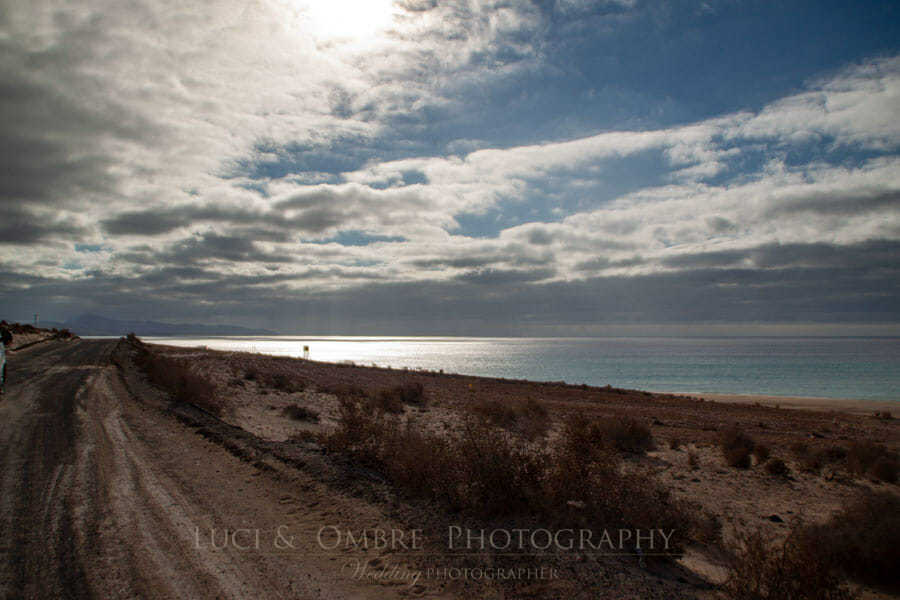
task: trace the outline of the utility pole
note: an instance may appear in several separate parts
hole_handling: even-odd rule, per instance
[[[35,313],[34,316],[34,325],[36,328],[38,324],[38,320],[39,316],[38,313]]]

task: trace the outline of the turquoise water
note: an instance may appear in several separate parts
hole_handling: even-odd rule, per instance
[[[264,337],[144,338],[149,342],[188,346],[204,345],[214,349],[248,351],[287,356],[303,356],[303,345],[310,346],[310,359],[330,362],[351,361],[357,364],[429,369],[476,375],[574,383],[688,393],[730,393],[891,400],[900,400],[900,338],[793,338],[789,337],[695,338],[508,338],[328,337],[273,336]]]

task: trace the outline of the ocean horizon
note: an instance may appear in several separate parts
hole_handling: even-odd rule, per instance
[[[429,370],[470,375],[571,383],[689,394],[746,394],[797,397],[841,398],[900,402],[900,337],[580,337],[556,338],[367,336],[283,336],[188,336],[143,338],[146,342],[188,347],[203,346],[218,350],[251,352],[279,356],[303,357],[307,345],[310,359],[328,362],[351,362],[356,365]]]

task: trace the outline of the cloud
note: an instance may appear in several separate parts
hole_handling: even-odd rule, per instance
[[[544,94],[541,88],[564,79],[580,99],[621,91],[617,98],[652,98],[651,92],[591,80],[587,63],[566,71],[554,54],[568,42],[558,34],[588,21],[607,26],[577,33],[616,41],[614,23],[639,22],[647,10],[637,2],[556,2],[555,6],[487,1],[397,3],[398,20],[387,35],[354,43],[316,36],[299,3],[225,1],[202,10],[142,0],[129,4],[97,0],[87,3],[16,3],[2,22],[0,106],[10,116],[0,124],[5,170],[0,175],[0,243],[10,305],[25,306],[25,294],[59,308],[85,303],[191,313],[214,300],[231,315],[278,314],[306,324],[331,313],[369,315],[375,321],[441,315],[445,323],[521,322],[502,303],[547,322],[583,323],[591,319],[810,318],[895,318],[893,274],[900,228],[900,57],[885,54],[819,72],[782,98],[694,118],[598,120],[588,127],[576,113],[586,105]],[[678,29],[678,16],[669,10],[655,34]],[[627,60],[624,51],[596,61]],[[624,302],[629,293],[654,296]],[[410,295],[391,304],[391,294]]]

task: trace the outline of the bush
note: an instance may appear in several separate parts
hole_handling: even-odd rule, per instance
[[[550,425],[550,416],[545,406],[537,400],[531,399],[527,399],[519,408],[519,420],[518,431],[527,439],[532,440],[542,437],[546,435]]]
[[[818,453],[822,461],[827,464],[839,462],[843,460],[847,457],[848,453],[847,449],[844,446],[833,445],[822,450]]]
[[[695,451],[688,451],[688,464],[692,470],[698,469],[700,465],[700,461],[699,456]]]
[[[720,444],[724,459],[728,465],[737,468],[746,469],[751,466],[751,454],[754,449],[755,445],[754,441],[740,430],[736,428],[730,428],[724,432]]]
[[[482,420],[482,422],[488,425],[509,429],[513,428],[518,421],[519,415],[514,406],[508,402],[503,402],[496,400],[488,400],[474,403],[470,409],[471,413]]]
[[[871,468],[871,474],[875,479],[889,483],[896,483],[898,480],[898,472],[900,472],[900,463],[896,458],[886,457],[880,457]]]
[[[784,461],[778,458],[772,458],[765,463],[765,469],[767,473],[773,476],[785,476],[790,472]]]
[[[280,391],[291,393],[303,391],[306,387],[306,382],[300,378],[283,373],[276,373],[265,379],[266,383],[270,386]]]
[[[282,410],[282,414],[294,420],[310,422],[319,422],[319,415],[317,412],[298,405],[289,405]]]
[[[885,492],[861,494],[847,503],[825,524],[794,527],[783,545],[770,545],[759,532],[745,537],[743,546],[734,558],[726,587],[732,597],[738,600],[814,598],[841,599],[851,597],[843,584],[843,575],[865,584],[896,590],[896,565],[900,563],[900,498]]]
[[[136,363],[145,373],[151,383],[169,393],[174,401],[192,404],[216,416],[221,416],[224,408],[224,402],[216,393],[216,386],[210,380],[191,370],[190,365],[185,362],[158,353],[150,350],[142,344],[138,348]]]
[[[547,409],[544,405],[533,399],[529,399],[524,402],[489,400],[473,403],[470,407],[470,413],[486,425],[501,428],[518,433],[527,439],[532,440],[545,435],[549,427],[550,419]]]
[[[886,492],[864,492],[844,505],[840,511],[826,524],[810,529],[810,535],[816,544],[851,577],[864,583],[886,587],[897,586],[896,569],[900,561],[900,498]]]
[[[618,451],[637,454],[642,454],[648,450],[654,449],[655,445],[650,429],[647,425],[631,418],[615,418],[604,421],[602,426],[604,435]]]
[[[425,396],[423,383],[415,382],[406,382],[390,388],[387,393],[396,397],[404,404],[416,405],[421,406],[425,404]]]
[[[840,577],[834,559],[820,552],[813,539],[804,527],[795,527],[782,544],[772,544],[760,531],[742,536],[741,546],[731,562],[728,579],[725,584],[729,599],[738,600],[842,600],[851,598]]]
[[[368,401],[373,407],[382,412],[393,414],[401,414],[404,410],[404,406],[402,400],[397,396],[389,393],[381,392],[373,398],[368,398]]]
[[[386,389],[380,390],[373,399],[380,408],[385,411],[396,414],[403,412],[403,405],[408,404],[423,406],[425,403],[424,389],[422,384],[417,382],[406,382]]]
[[[896,482],[900,467],[896,453],[891,451],[883,445],[868,441],[853,443],[847,451],[847,468],[851,473],[861,476],[868,474],[883,481]]]
[[[791,443],[790,450],[797,458],[805,456],[809,453],[809,447],[807,443],[802,441],[799,441],[792,444]]]
[[[619,457],[611,444],[605,443],[602,426],[582,418],[571,419],[552,447],[537,449],[513,433],[468,416],[458,431],[444,435],[418,430],[413,420],[400,418],[373,409],[363,401],[343,400],[337,429],[325,439],[326,449],[350,455],[358,461],[377,469],[403,492],[446,503],[453,509],[481,518],[526,514],[554,522],[594,526],[598,523],[609,526],[676,529],[677,544],[684,544],[684,536],[707,527],[647,474],[622,474],[619,469]]]
[[[770,456],[770,451],[768,447],[762,444],[756,444],[753,449],[753,454],[757,459],[758,463],[761,464],[766,462]]]

